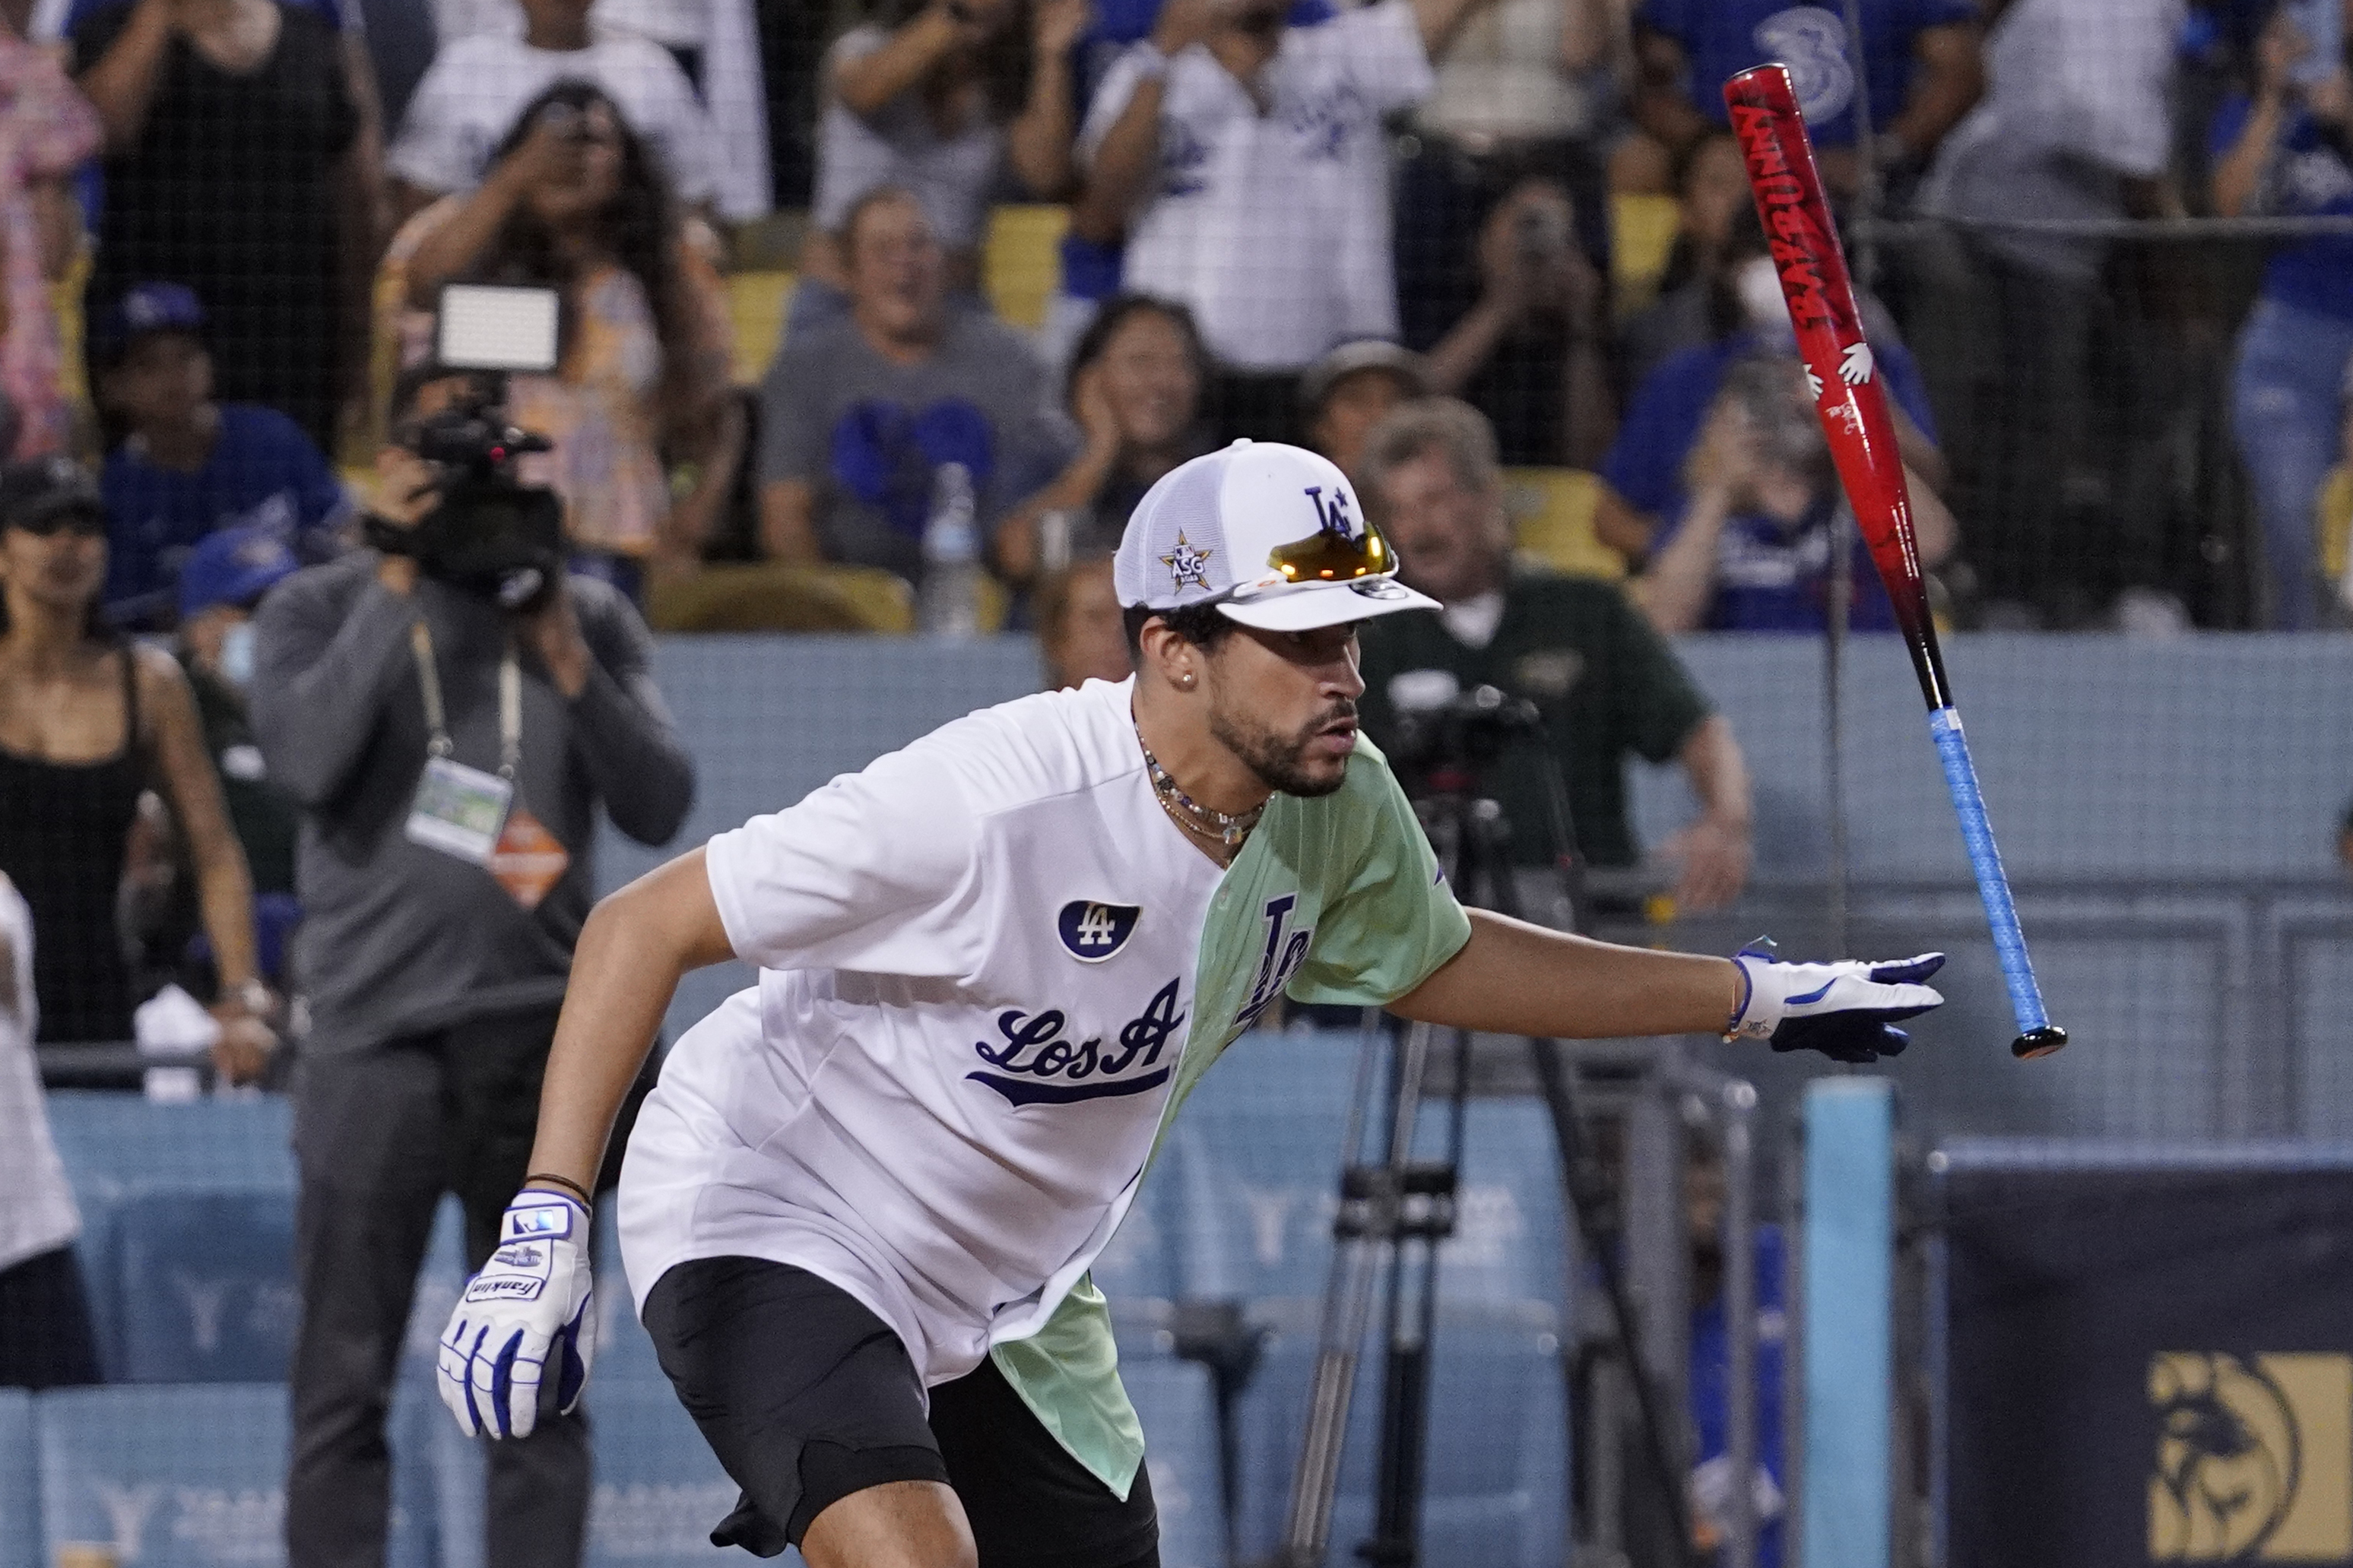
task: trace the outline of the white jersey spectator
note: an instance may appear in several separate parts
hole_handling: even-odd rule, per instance
[[[595,0],[588,16],[601,36],[632,36],[659,45],[683,67],[708,112],[714,136],[717,211],[733,222],[764,217],[773,208],[766,98],[753,0]],[[479,35],[521,36],[524,19],[516,0],[432,0],[431,16],[441,46]]]
[[[0,872],[0,1388],[56,1386],[97,1382],[99,1371],[79,1270],[72,1247],[80,1231],[79,1215],[48,1127],[34,1045],[37,1018],[33,973],[32,911],[7,876]]]
[[[712,121],[681,67],[667,49],[649,39],[626,33],[589,30],[584,23],[571,47],[540,47],[530,33],[484,32],[444,44],[410,102],[386,163],[395,178],[430,198],[470,190],[480,181],[493,153],[523,107],[557,80],[575,78],[595,84],[614,99],[635,131],[653,145],[680,200],[691,205],[716,202],[720,195],[720,153]]]
[[[1388,0],[1317,26],[1287,29],[1254,83],[1238,79],[1206,42],[1194,42],[1168,58],[1150,41],[1134,47],[1111,71],[1089,110],[1080,155],[1092,166],[1141,85],[1165,78],[1156,165],[1149,174],[1150,200],[1131,220],[1124,280],[1126,288],[1188,304],[1215,355],[1227,365],[1252,371],[1295,371],[1346,339],[1395,337],[1398,321],[1392,267],[1386,116],[1423,98],[1433,80],[1418,12],[1403,0]]]

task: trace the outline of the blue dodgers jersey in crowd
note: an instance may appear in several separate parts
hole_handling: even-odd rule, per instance
[[[1736,515],[1725,520],[1719,541],[1715,585],[1702,626],[1709,630],[1759,632],[1820,632],[1828,624],[1830,540],[1834,500],[1788,527],[1762,515]],[[1852,545],[1852,601],[1848,624],[1852,630],[1874,632],[1895,629],[1892,605],[1866,548],[1857,536]],[[1665,519],[1652,547],[1653,559],[1681,531],[1687,507],[1680,501]]]
[[[1639,511],[1666,514],[1682,500],[1681,471],[1725,374],[1734,363],[1760,348],[1756,335],[1744,331],[1717,342],[1684,350],[1663,360],[1636,391],[1616,438],[1601,467],[1602,478]],[[1932,441],[1936,437],[1934,418],[1916,363],[1901,343],[1889,341],[1873,344],[1875,363],[1896,403]]]
[[[168,605],[183,562],[195,546],[216,530],[260,524],[277,530],[290,541],[339,517],[346,505],[346,493],[315,447],[290,417],[258,405],[222,404],[219,435],[206,464],[192,474],[164,468],[135,454],[125,442],[105,459],[100,481],[109,526],[110,563],[105,598],[111,608],[141,617]]]
[[[1858,83],[1840,5],[1787,5],[1784,0],[1649,0],[1637,14],[1641,23],[1681,44],[1690,62],[1690,95],[1701,110],[1721,126],[1730,123],[1720,89],[1729,76],[1775,59],[1788,66],[1809,129],[1817,145],[1846,145],[1857,139],[1853,109]],[[1915,37],[1925,28],[1975,22],[1977,10],[1963,0],[1861,0],[1864,72],[1872,123],[1883,130],[1900,110],[1909,93]]]
[[[2262,211],[2272,216],[2353,216],[2353,164],[2325,137],[2310,111],[2299,106],[2290,112],[2274,163],[2262,186]],[[2263,289],[2263,296],[2301,309],[2339,318],[2353,319],[2353,235],[2325,235],[2283,245],[2267,263]],[[2239,140],[2253,112],[2252,101],[2243,94],[2232,94],[2220,104],[2210,130],[2210,147],[2218,161]]]

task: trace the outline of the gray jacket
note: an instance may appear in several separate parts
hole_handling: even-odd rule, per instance
[[[364,551],[290,577],[266,599],[258,616],[251,718],[271,779],[303,806],[297,882],[306,914],[299,950],[311,1051],[353,1051],[467,1018],[555,1003],[562,996],[575,944],[592,902],[595,808],[600,801],[623,834],[652,846],[675,835],[692,803],[693,771],[648,672],[650,637],[633,608],[606,584],[575,577],[567,584],[594,662],[580,698],[565,701],[530,651],[522,651],[522,748],[517,798],[571,854],[567,873],[533,910],[522,910],[484,868],[409,840],[404,831],[427,755],[428,734],[410,628],[421,614],[430,630],[456,761],[488,772],[499,767],[498,673],[512,617],[490,602],[428,580],[405,599],[377,583],[375,552]]]

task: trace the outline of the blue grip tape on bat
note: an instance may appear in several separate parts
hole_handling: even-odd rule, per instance
[[[2021,1059],[2048,1054],[2067,1044],[2066,1032],[2051,1023],[2038,986],[1957,712],[1948,706],[1930,710],[1929,724],[1989,924],[1991,939],[2020,1034],[2011,1049]]]

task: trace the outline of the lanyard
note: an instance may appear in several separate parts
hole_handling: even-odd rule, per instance
[[[428,753],[436,759],[449,759],[454,748],[447,726],[443,697],[436,666],[431,635],[424,619],[412,623],[410,643],[418,671],[423,705],[429,732]],[[517,776],[521,756],[522,712],[520,669],[512,638],[508,639],[500,668],[500,777],[512,784]]]

